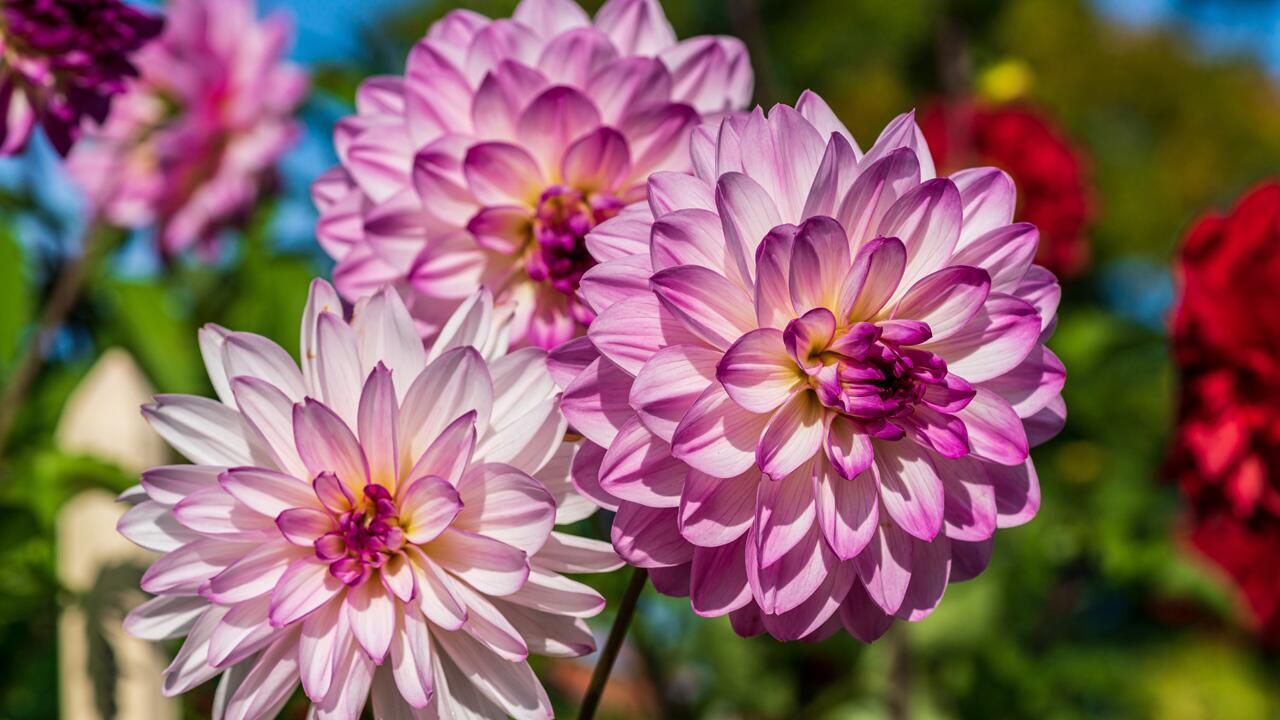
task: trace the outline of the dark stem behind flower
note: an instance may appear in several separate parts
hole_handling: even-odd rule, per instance
[[[605,645],[601,652],[582,702],[579,714],[579,720],[590,720],[594,718],[610,674],[621,648],[637,606],[638,599],[647,582],[647,570],[636,567],[622,599]]]

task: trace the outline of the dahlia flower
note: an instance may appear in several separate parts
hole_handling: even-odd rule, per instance
[[[1227,215],[1212,213],[1201,219],[1185,238],[1179,262],[1181,290],[1173,324],[1173,344],[1181,375],[1180,408],[1169,469],[1189,501],[1193,543],[1237,581],[1264,633],[1280,639],[1280,586],[1272,552],[1280,541],[1280,393],[1280,316],[1275,312],[1273,296],[1280,279],[1280,258],[1275,251],[1280,240],[1280,183],[1272,181],[1251,190]]]
[[[88,135],[69,159],[69,171],[101,218],[122,227],[137,228],[154,225],[160,250],[168,255],[199,244],[207,248],[219,231],[242,219],[271,180],[274,164],[296,139],[300,128],[291,116],[306,92],[307,82],[303,69],[282,59],[292,30],[286,17],[280,14],[258,21],[254,0],[176,0],[170,5],[165,33],[136,56],[141,76],[117,100],[105,124]]]
[[[596,445],[580,452],[574,478],[583,492],[615,510],[613,546],[630,564],[650,568],[660,591],[690,595],[693,610],[706,617],[728,614],[743,635],[766,630],[780,639],[817,638],[842,624],[864,641],[878,637],[894,619],[920,620],[935,608],[949,582],[972,577],[986,566],[995,529],[1026,523],[1038,509],[1039,489],[1028,448],[1057,432],[1063,421],[1063,367],[1046,345],[1060,292],[1052,274],[1032,263],[1038,235],[1033,225],[1011,224],[1015,187],[1003,171],[979,167],[940,179],[910,113],[895,119],[865,154],[819,96],[806,93],[794,108],[782,105],[700,129],[692,139],[693,174],[657,173],[648,182],[648,204],[597,227],[586,240],[596,265],[582,277],[580,296],[597,316],[586,337],[553,352],[553,371],[567,386],[562,404],[572,426]]]
[[[166,441],[195,464],[152,468],[126,497],[138,503],[121,519],[120,532],[145,548],[164,553],[144,575],[141,587],[157,596],[129,614],[124,627],[135,636],[156,640],[187,636],[163,681],[166,694],[179,694],[220,674],[215,718],[272,718],[301,682],[315,718],[359,718],[370,694],[377,717],[550,717],[549,700],[525,660],[529,653],[576,657],[594,649],[585,620],[603,607],[601,595],[560,573],[606,571],[621,565],[607,543],[561,534],[552,525],[585,518],[595,507],[572,493],[567,476],[576,448],[562,443],[565,425],[543,351],[531,348],[506,354],[505,328],[494,322],[489,296],[477,294],[466,302],[426,352],[397,293],[387,289],[359,302],[349,323],[333,288],[316,280],[303,318],[301,370],[282,348],[260,336],[208,326],[200,332],[201,350],[220,401],[163,394],[142,412]]]
[[[700,37],[678,42],[657,0],[609,0],[591,20],[572,0],[522,0],[511,19],[491,20],[468,10],[453,11],[434,25],[409,55],[405,77],[374,77],[362,84],[357,96],[357,114],[338,123],[334,139],[341,164],[318,179],[312,192],[321,214],[317,232],[322,245],[336,261],[335,284],[347,299],[389,282],[402,289],[427,338],[439,330],[441,320],[479,284],[491,288],[499,305],[513,307],[512,344],[551,348],[581,333],[593,314],[575,295],[580,277],[594,262],[583,246],[586,233],[644,195],[644,182],[652,171],[688,169],[688,137],[700,120],[744,107],[752,91],[752,74],[743,44],[730,37]]]
[[[128,78],[137,74],[129,55],[162,31],[163,19],[133,8],[117,0],[7,0],[0,8],[0,132],[0,154],[9,155],[23,149],[37,121],[58,153],[66,156],[79,135],[84,117],[100,123],[105,120],[113,96],[124,90]]]
[[[1019,205],[1015,216],[1036,226],[1042,235],[1035,261],[1061,277],[1075,277],[1087,268],[1090,252],[1087,227],[1094,213],[1093,201],[1085,179],[1086,161],[1083,149],[1074,144],[1044,111],[1029,105],[986,106],[959,103],[951,105],[934,105],[922,117],[921,128],[938,165],[943,168],[960,168],[970,159],[992,164],[1008,172],[1019,189]]]

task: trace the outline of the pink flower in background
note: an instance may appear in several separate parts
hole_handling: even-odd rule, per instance
[[[1064,420],[1062,363],[1043,345],[1053,329],[1059,288],[1052,274],[1033,263],[1039,233],[1030,224],[1011,224],[1016,192],[1007,174],[982,167],[939,179],[911,113],[898,117],[865,154],[820,98],[807,92],[795,107],[779,106],[698,129],[691,142],[694,174],[658,173],[648,183],[648,203],[598,226],[586,240],[596,264],[582,277],[580,297],[597,316],[586,336],[552,353],[553,372],[566,387],[563,408],[574,427],[596,445],[580,452],[574,478],[582,491],[616,512],[612,533],[615,549],[632,564],[649,568],[660,591],[690,595],[694,611],[707,616],[730,614],[740,634],[768,631],[780,639],[815,638],[843,625],[864,641],[879,637],[895,618],[917,621],[934,610],[949,582],[973,577],[986,566],[995,529],[1026,523],[1038,510],[1040,488],[1027,449],[1057,433]]]
[[[357,114],[340,121],[334,135],[341,164],[317,180],[312,193],[322,214],[317,231],[322,245],[337,261],[335,284],[345,297],[353,298],[385,283],[395,283],[406,297],[424,335],[431,337],[453,308],[480,284],[492,289],[499,305],[513,308],[512,344],[550,348],[580,334],[594,314],[575,295],[580,277],[594,263],[582,240],[595,225],[618,215],[624,206],[643,197],[646,177],[657,170],[688,170],[688,137],[697,123],[746,106],[754,81],[744,46],[732,37],[700,37],[678,42],[657,0],[609,0],[592,20],[571,0],[522,0],[511,19],[491,20],[468,10],[453,11],[435,24],[411,52],[404,77],[375,77],[362,84],[357,96]]]
[[[141,546],[165,554],[143,575],[142,588],[157,596],[130,614],[124,626],[136,636],[157,640],[187,636],[163,683],[166,694],[182,693],[220,674],[215,718],[273,718],[301,682],[316,718],[359,718],[370,694],[377,717],[550,717],[551,705],[525,659],[529,653],[572,657],[593,651],[593,638],[584,620],[604,606],[599,594],[560,573],[609,571],[621,564],[607,543],[560,534],[552,526],[585,518],[596,508],[571,490],[568,473],[577,446],[562,444],[565,425],[543,350],[529,348],[506,354],[506,329],[493,321],[490,297],[478,293],[464,303],[427,352],[399,295],[387,289],[357,303],[352,321],[343,320],[339,298],[327,282],[315,281],[302,324],[302,369],[281,348],[263,337],[207,326],[200,335],[202,353],[221,402],[190,396],[159,396],[143,413],[165,440],[195,464],[154,468],[125,497],[137,504],[121,519],[120,532]]]
[[[303,69],[282,59],[290,36],[290,22],[281,14],[258,21],[254,0],[176,0],[170,5],[165,33],[136,57],[141,75],[115,103],[106,124],[79,144],[68,165],[74,180],[84,189],[94,210],[110,222],[130,229],[155,225],[160,250],[168,255],[198,244],[208,247],[220,230],[243,219],[272,179],[274,165],[300,132],[292,114],[306,93],[307,81]]]
[[[40,124],[54,149],[65,156],[80,134],[85,117],[99,123],[106,119],[113,97],[125,89],[128,78],[138,74],[130,55],[160,33],[164,24],[162,18],[141,11],[117,0],[7,0],[0,9],[0,155],[10,155],[24,148],[36,124]]]

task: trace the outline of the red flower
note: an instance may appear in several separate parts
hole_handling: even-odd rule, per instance
[[[1085,228],[1094,213],[1085,180],[1081,152],[1039,111],[1026,105],[989,107],[960,104],[946,107],[937,103],[922,113],[921,126],[939,169],[948,170],[979,164],[995,165],[1009,173],[1018,187],[1019,199],[1018,219],[1036,225],[1042,234],[1036,261],[1061,277],[1077,276],[1087,266],[1089,251]]]
[[[1200,220],[1185,239],[1179,263],[1182,291],[1173,326],[1174,353],[1182,373],[1180,408],[1170,465],[1191,505],[1193,543],[1234,577],[1263,627],[1280,630],[1280,476],[1280,312],[1276,292],[1280,285],[1280,183],[1267,183],[1253,190],[1227,215],[1210,214]]]

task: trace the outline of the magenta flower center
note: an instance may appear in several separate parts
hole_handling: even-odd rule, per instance
[[[585,237],[595,225],[616,215],[623,205],[616,197],[605,193],[592,194],[589,198],[574,188],[557,185],[546,189],[539,199],[533,223],[534,246],[527,257],[526,266],[530,278],[538,282],[545,282],[558,291],[571,296],[575,293],[582,275],[595,264],[586,248]]]
[[[314,544],[317,558],[330,563],[330,573],[348,586],[360,585],[373,570],[382,567],[390,556],[399,551],[405,544],[405,536],[399,525],[397,508],[388,490],[379,484],[365,485],[363,502],[338,516],[338,529],[322,535]]]
[[[872,435],[886,439],[898,439],[904,435],[903,421],[910,417],[922,403],[948,413],[962,408],[973,395],[973,390],[961,379],[949,375],[945,361],[936,354],[914,346],[928,341],[932,334],[927,324],[909,321],[859,322],[845,328],[836,327],[835,316],[828,310],[820,308],[792,321],[784,331],[784,340],[792,357],[810,378],[810,383],[823,405],[859,423]]]

